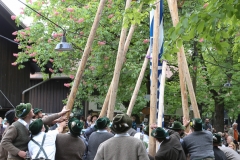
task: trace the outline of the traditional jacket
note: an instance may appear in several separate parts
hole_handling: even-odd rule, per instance
[[[82,158],[84,154],[85,149],[85,145],[83,141],[77,136],[75,136],[71,134],[58,134],[56,140],[56,149],[55,160],[82,160]]]
[[[94,159],[95,160],[149,160],[148,153],[147,155],[146,149],[141,140],[138,139],[130,136],[121,136],[119,137],[115,137],[111,138],[104,142],[100,144],[96,155]]]
[[[88,145],[88,149],[87,160],[93,160],[97,152],[97,150],[100,144],[105,141],[114,136],[112,133],[106,132],[95,132],[91,134],[89,138]]]
[[[183,149],[180,142],[180,137],[179,133],[171,131],[171,136],[170,134],[169,139],[164,140],[161,144],[159,149],[155,156],[155,160],[186,160],[186,157]]]
[[[0,160],[7,160],[8,155],[8,151],[7,151],[3,148],[1,144],[0,145]],[[9,128],[6,128],[2,135],[3,137],[5,135],[8,129]]]

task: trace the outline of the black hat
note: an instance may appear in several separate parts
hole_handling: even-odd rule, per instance
[[[202,119],[198,118],[196,118],[192,119],[192,122],[190,123],[194,130],[195,131],[202,131],[203,128],[202,123]]]
[[[5,116],[7,120],[8,123],[11,124],[14,122],[15,115],[15,111],[14,110],[10,110],[6,112]]]

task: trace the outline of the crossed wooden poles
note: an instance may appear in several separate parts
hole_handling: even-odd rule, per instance
[[[128,35],[127,34],[128,29],[123,27],[122,27],[118,49],[117,58],[113,78],[108,90],[101,112],[99,116],[102,117],[107,113],[107,117],[112,121],[113,116],[117,93],[120,74],[127,51],[133,34],[136,26],[132,25],[129,30]],[[183,114],[189,120],[189,113],[188,106],[187,93],[186,86],[187,86],[195,118],[200,118],[200,116],[190,75],[184,51],[184,47],[180,46],[178,54],[178,65],[180,81],[182,102]],[[157,85],[158,79],[157,75],[158,69],[158,53],[159,49],[158,42],[158,36],[160,35],[155,32],[159,32],[159,22],[160,16],[159,4],[160,4],[159,0],[156,0],[156,9],[154,15],[154,31],[155,33],[153,39],[152,67],[152,76],[150,102],[150,123],[156,123],[156,114],[157,92]],[[69,95],[66,108],[72,110],[77,91],[86,65],[87,59],[89,55],[96,32],[106,0],[101,0],[99,4],[98,8],[91,30],[82,56],[81,61],[76,74],[70,95]],[[127,112],[128,115],[130,116],[138,94],[144,74],[148,64],[148,60],[149,59],[145,58],[140,74],[133,93]],[[174,28],[179,21],[178,15],[177,0],[168,0],[168,4],[172,19]],[[163,65],[162,79],[161,86],[164,88],[161,88],[160,97],[159,115],[161,116],[163,111],[164,90],[165,76],[166,67],[166,63],[164,60]],[[156,152],[155,140],[150,135],[149,144],[149,154],[154,156]],[[126,3],[125,10],[131,7],[131,0],[127,0]],[[162,128],[161,117],[157,119],[159,119],[158,125]],[[69,113],[67,116],[69,117]]]

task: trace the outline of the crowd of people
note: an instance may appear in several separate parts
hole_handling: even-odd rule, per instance
[[[238,152],[239,148],[239,134],[237,130],[237,123],[233,123],[232,128],[224,128],[223,132],[216,132],[207,118],[204,124],[200,118],[195,118],[190,121],[184,118],[182,122],[171,120],[167,127],[159,127],[155,124],[148,124],[146,117],[141,125],[137,125],[135,116],[131,117],[125,114],[118,114],[113,118],[112,122],[106,117],[99,117],[96,115],[90,115],[85,118],[73,116],[68,119],[65,115],[69,111],[64,106],[61,112],[49,115],[43,114],[41,109],[37,108],[33,109],[31,103],[21,103],[13,110],[6,112],[5,119],[0,118],[1,129],[0,160],[18,160],[29,159],[38,160],[42,159],[49,160],[128,160],[188,160],[240,160],[240,156]],[[157,151],[153,158],[149,153],[149,135],[155,138],[158,145]],[[142,127],[140,130],[138,126]]]

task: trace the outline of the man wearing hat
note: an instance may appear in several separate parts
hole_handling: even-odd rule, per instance
[[[180,137],[179,133],[175,132],[170,130],[166,131],[162,128],[161,127],[157,127],[157,128],[152,130],[151,136],[155,138],[160,144],[159,149],[156,154],[155,156],[155,160],[169,159],[170,160],[186,160],[186,157],[180,142]],[[173,123],[172,128],[174,128],[174,124]],[[169,133],[171,134],[169,137]]]
[[[112,129],[114,133],[116,133],[114,137],[111,138],[100,144],[98,148],[97,153],[94,159],[95,160],[131,160],[149,160],[148,155],[146,151],[146,149],[141,140],[140,140],[129,135],[127,132],[132,126],[132,121],[130,117],[128,115],[124,114],[118,114],[113,118],[113,122],[111,126],[111,131]]]
[[[55,158],[56,147],[55,146],[55,142],[57,134],[62,132],[64,127],[66,126],[66,122],[64,121],[61,123],[60,124],[57,130],[47,132],[46,134],[45,131],[45,127],[43,123],[42,119],[38,119],[34,121],[29,125],[29,130],[31,133],[32,138],[31,139],[28,144],[28,150],[32,159],[38,159],[41,157],[48,159],[54,160]]]
[[[91,134],[89,138],[88,145],[88,149],[87,160],[93,160],[97,152],[97,150],[100,144],[105,141],[114,136],[113,134],[108,132],[107,130],[110,123],[110,121],[107,117],[103,117],[96,120],[95,125],[95,129],[96,127],[97,131]]]
[[[172,123],[172,127],[168,128],[170,129],[178,133],[179,133],[180,139],[181,144],[182,142],[183,141],[181,137],[185,134],[184,133],[185,128],[180,122],[176,121],[175,121]]]
[[[221,136],[219,134],[215,133],[213,135],[213,148],[215,160],[228,160],[226,156],[223,151],[221,151],[218,147],[219,145],[220,147],[222,143]]]
[[[214,159],[213,144],[213,139],[211,131],[203,130],[202,125],[202,119],[198,118],[194,118],[196,119],[192,119],[192,122],[190,122],[193,132],[190,134],[184,137],[183,140],[182,145],[186,155],[189,154],[190,154],[190,160],[200,159],[205,160],[212,160]]]
[[[36,108],[33,109],[34,117],[36,119],[43,118],[42,109]]]
[[[10,110],[6,112],[5,117],[7,119],[7,123],[9,124],[7,128],[5,130],[2,136],[3,136],[5,135],[7,131],[9,126],[15,121],[18,119],[15,117],[15,112],[14,110]],[[8,156],[8,152],[3,148],[1,144],[0,145],[0,160],[6,160]]]
[[[30,140],[30,134],[28,130],[29,126],[32,121],[32,118],[34,115],[32,107],[33,106],[29,103],[21,103],[16,107],[15,111],[16,117],[20,118],[10,126],[9,127],[1,142],[3,148],[8,151],[8,159],[11,160],[21,160],[25,158],[27,153],[26,152],[28,148],[28,143]],[[66,110],[64,106],[62,111],[58,113],[54,114],[43,119],[43,123],[45,124],[49,124],[50,123],[54,120],[67,113],[70,110]]]
[[[74,117],[75,118],[71,118],[68,123],[68,127],[70,131],[70,133],[64,134],[58,134],[56,140],[56,150],[55,159],[58,160],[81,160],[84,154],[86,146],[85,145],[83,141],[79,138],[82,128],[83,130],[84,123],[79,121],[78,119]]]

